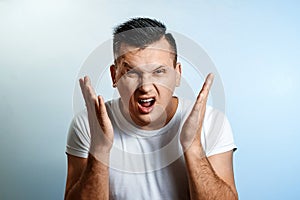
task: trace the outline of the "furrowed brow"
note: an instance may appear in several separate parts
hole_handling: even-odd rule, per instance
[[[132,65],[131,67],[127,62],[124,62],[124,67],[131,69],[133,69]]]
[[[162,68],[166,68],[166,66],[162,65],[159,66],[152,71],[154,71]]]

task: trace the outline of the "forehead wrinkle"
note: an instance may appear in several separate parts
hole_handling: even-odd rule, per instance
[[[161,39],[150,44],[145,44],[147,45],[136,47],[138,46],[133,46],[123,42],[123,43],[120,44],[118,51],[119,55],[122,55],[127,53],[128,52],[133,52],[142,50],[147,49],[152,49],[165,51],[170,53],[171,54],[176,54],[174,50],[170,44],[165,37],[164,35]]]
[[[143,66],[148,65],[155,66],[156,68],[160,66],[174,66],[174,53],[170,46],[168,42],[164,41],[162,44],[162,42],[150,44],[149,46],[141,47],[134,47],[123,43],[121,46],[120,51],[121,55],[117,58],[118,63],[122,65],[123,62],[129,63],[127,64],[132,67],[132,68],[141,66],[141,62]],[[155,60],[159,61],[160,62],[155,62]]]

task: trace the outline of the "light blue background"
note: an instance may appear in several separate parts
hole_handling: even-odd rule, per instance
[[[44,1],[32,0],[23,1],[11,0],[0,0],[0,124],[0,159],[0,199],[6,200],[25,199],[63,199],[66,171],[66,157],[64,153],[68,126],[73,114],[72,107],[72,97],[76,77],[82,63],[93,49],[106,40],[111,37],[112,29],[115,25],[133,16],[147,16],[154,17],[166,23],[169,29],[179,32],[189,37],[202,46],[213,60],[222,78],[226,96],[226,113],[232,125],[236,143],[239,147],[234,160],[237,189],[242,200],[265,200],[300,199],[299,189],[300,185],[299,127],[300,73],[300,17],[299,12],[300,4],[296,1],[250,1],[222,0],[178,2],[153,0],[149,1],[110,1],[48,0]]]

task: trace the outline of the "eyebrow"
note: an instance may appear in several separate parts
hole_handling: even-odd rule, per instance
[[[124,67],[128,68],[133,69],[132,65],[131,67],[127,62],[124,62]]]
[[[159,65],[159,66],[153,69],[148,71],[148,72],[152,71],[152,72],[157,70],[161,68],[165,68],[168,66],[163,65]],[[124,67],[131,69],[130,70],[134,69],[135,68],[130,65],[125,61],[124,63],[123,61]]]
[[[166,68],[166,66],[162,65],[160,65],[160,66],[154,69],[153,71],[157,70],[161,68]]]

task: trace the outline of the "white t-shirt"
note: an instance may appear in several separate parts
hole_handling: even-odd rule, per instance
[[[119,104],[120,100],[116,99],[106,103],[106,108],[114,129],[114,141],[110,157],[110,199],[134,200],[149,199],[153,199],[157,200],[164,199],[180,200],[189,199],[189,192],[187,174],[185,167],[185,163],[179,140],[180,132],[182,125],[192,109],[193,103],[179,99],[178,107],[175,114],[168,124],[160,129],[154,130],[143,130],[139,129],[127,121],[120,110]],[[234,143],[230,125],[225,115],[221,112],[207,105],[201,136],[201,141],[207,157],[237,148]],[[69,130],[66,153],[76,156],[86,158],[88,157],[90,141],[90,133],[86,109],[74,117]]]

